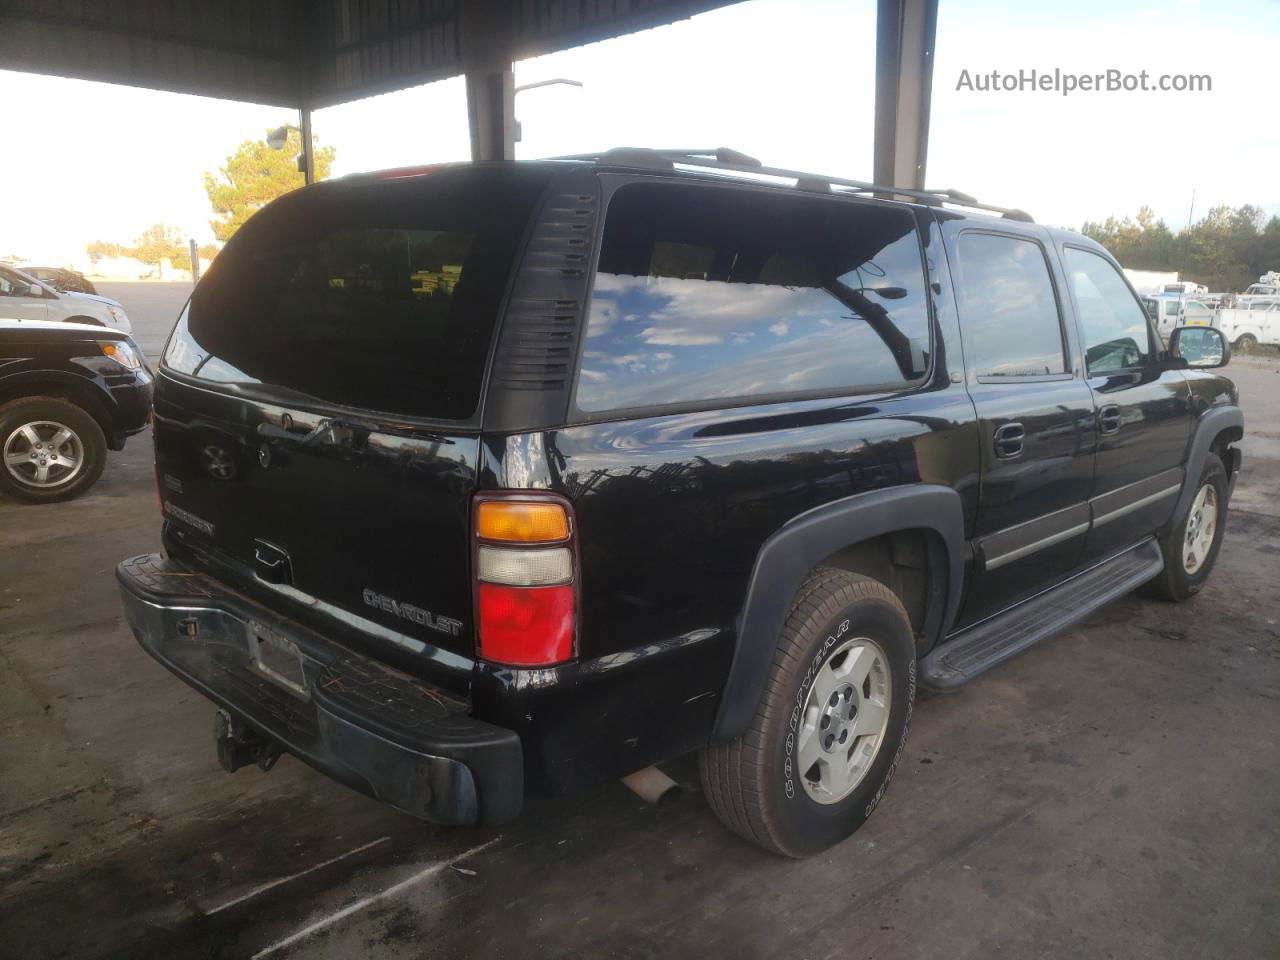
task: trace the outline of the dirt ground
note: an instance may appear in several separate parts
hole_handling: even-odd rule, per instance
[[[112,458],[100,484],[83,500],[39,509],[0,502],[0,958],[503,957],[974,958],[1276,958],[1280,951],[1280,359],[1241,358],[1228,369],[1241,388],[1246,415],[1245,465],[1217,570],[1201,596],[1178,607],[1131,596],[952,695],[920,700],[901,770],[875,816],[853,839],[809,862],[782,861],[747,846],[719,827],[700,794],[694,765],[686,759],[666,768],[687,788],[675,801],[653,809],[616,783],[558,801],[534,801],[523,818],[499,830],[434,828],[357,795],[287,757],[271,772],[222,773],[212,747],[213,708],[142,652],[124,624],[112,572],[119,558],[156,549],[159,523],[146,435]],[[186,293],[109,291],[124,301],[153,357]]]

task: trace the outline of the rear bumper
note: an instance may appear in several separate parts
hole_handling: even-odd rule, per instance
[[[155,554],[126,559],[116,568],[127,618],[141,646],[181,679],[292,754],[335,779],[417,817],[445,825],[503,821],[519,813],[524,795],[521,742],[515,732],[470,717],[470,705],[456,696],[350,650],[264,608],[205,575]],[[250,651],[265,644],[293,670],[296,686],[264,666]]]

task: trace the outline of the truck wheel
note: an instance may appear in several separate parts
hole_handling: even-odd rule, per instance
[[[1243,334],[1233,343],[1233,350],[1242,353],[1248,353],[1253,351],[1259,345],[1257,340],[1252,334]]]
[[[813,854],[850,836],[870,815],[886,791],[904,745],[915,696],[916,652],[910,622],[898,597],[877,580],[835,569],[818,567],[802,586],[781,635],[762,700],[748,730],[737,740],[704,748],[700,757],[701,778],[708,801],[719,818],[734,832],[768,850],[794,858]]]
[[[106,441],[102,430],[92,417],[75,404],[54,397],[28,397],[0,405],[0,492],[18,500],[30,503],[45,503],[72,499],[87,490],[100,477],[106,458]]]
[[[1211,450],[1197,482],[1196,491],[1187,510],[1176,518],[1159,541],[1166,565],[1160,575],[1149,583],[1144,592],[1162,599],[1178,602],[1188,599],[1199,591],[1207,579],[1218,556],[1225,527],[1227,496],[1227,475],[1220,458]]]

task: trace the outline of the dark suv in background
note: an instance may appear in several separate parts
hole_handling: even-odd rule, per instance
[[[126,334],[98,326],[74,323],[6,319],[0,302],[0,458],[0,495],[28,503],[45,503],[68,500],[83,494],[97,481],[105,465],[108,450],[122,450],[128,437],[145,429],[150,411],[153,380],[140,349]]]
[[[316,185],[278,199],[243,227],[201,283],[170,337],[158,375],[154,427],[165,552],[124,561],[118,573],[131,626],[146,650],[219,706],[218,747],[225,766],[270,765],[283,750],[411,814],[446,824],[501,820],[518,814],[526,790],[561,791],[699,749],[708,802],[733,830],[768,849],[800,857],[847,837],[878,805],[903,747],[917,685],[948,691],[1140,585],[1172,601],[1194,595],[1213,567],[1238,466],[1242,419],[1233,384],[1211,371],[1229,358],[1217,330],[1179,330],[1165,351],[1114,260],[1091,240],[955,194],[914,193],[766,167],[731,150],[698,155],[629,150],[557,161],[401,170]]]

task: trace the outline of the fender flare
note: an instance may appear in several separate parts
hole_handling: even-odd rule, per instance
[[[1183,487],[1170,520],[1170,525],[1187,511],[1198,487],[1198,481],[1213,442],[1223,431],[1234,427],[1243,432],[1244,416],[1240,407],[1223,405],[1210,408],[1197,421],[1189,442],[1186,460]]]
[[[944,635],[955,619],[961,599],[966,553],[963,506],[959,494],[951,487],[933,484],[917,484],[864,493],[818,507],[794,517],[767,539],[758,553],[738,620],[733,658],[713,729],[713,740],[728,740],[744,733],[760,701],[781,632],[796,594],[808,573],[824,559],[845,547],[896,531],[923,529],[935,534],[943,549],[946,581],[932,641]]]
[[[39,395],[49,388],[61,391],[70,401],[83,408],[101,427],[110,447],[113,442],[119,442],[120,436],[116,426],[115,407],[109,393],[90,377],[58,369],[29,367],[0,375],[0,403],[29,396]]]

